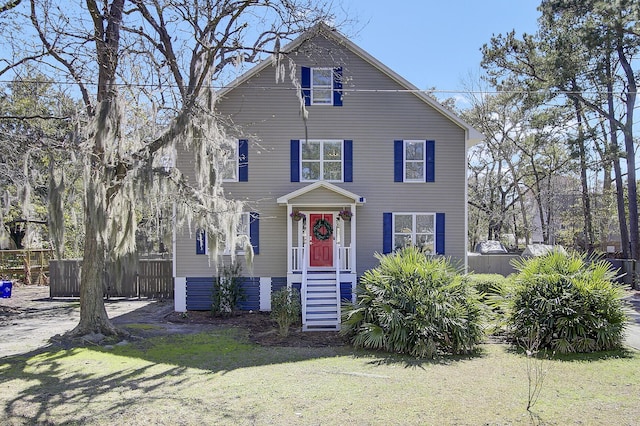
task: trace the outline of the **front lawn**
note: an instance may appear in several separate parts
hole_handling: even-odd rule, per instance
[[[502,345],[481,345],[479,351],[472,355],[421,360],[375,352],[356,351],[349,347],[302,348],[262,347],[249,342],[240,331],[230,329],[212,333],[152,338],[139,343],[107,349],[98,347],[43,351],[39,354],[0,358],[0,414],[3,424],[123,424],[131,425],[274,424],[354,424],[470,424],[600,424],[633,425],[640,421],[640,352],[617,352],[567,356],[538,364],[547,373],[540,397],[531,414],[526,411],[528,388],[526,357]]]

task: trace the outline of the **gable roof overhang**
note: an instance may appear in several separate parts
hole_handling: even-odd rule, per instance
[[[342,45],[389,77],[405,89],[433,108],[465,131],[465,140],[467,149],[483,141],[485,137],[482,133],[463,120],[457,115],[418,88],[347,38],[337,30],[324,23],[320,22],[281,49],[285,53],[293,52],[305,42],[318,35],[323,35]],[[273,60],[269,58],[264,60],[219,91],[217,96],[222,97],[269,66],[273,66]]]
[[[277,204],[284,205],[295,204],[295,199],[319,189],[325,189],[347,199],[352,203],[358,206],[362,205],[366,202],[365,198],[328,182],[322,181],[318,181],[311,184],[284,195],[277,199]]]

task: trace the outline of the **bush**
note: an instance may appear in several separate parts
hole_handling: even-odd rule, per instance
[[[222,264],[219,272],[219,276],[214,278],[214,288],[212,309],[212,313],[227,316],[231,315],[238,307],[239,303],[245,299],[244,293],[239,280],[241,269],[241,265],[237,263],[227,265]]]
[[[376,255],[380,262],[378,267],[365,272],[357,287],[357,305],[345,305],[343,310],[342,333],[347,335],[355,346],[411,355],[417,357],[434,357],[438,352],[457,354],[470,352],[481,339],[480,311],[477,294],[465,278],[459,274],[449,261],[443,258],[429,258],[418,249],[410,247],[389,255]]]
[[[503,288],[507,283],[508,279],[499,274],[469,274],[468,276],[470,283],[477,291],[484,298],[495,295],[499,295],[503,293]]]
[[[577,254],[568,255],[557,252],[553,252],[544,256],[513,262],[519,272],[514,279],[514,287],[507,319],[511,335],[519,345],[527,346],[533,342],[542,349],[547,349],[561,353],[602,351],[619,348],[623,341],[626,318],[622,299],[624,295],[623,289],[612,281],[615,275],[606,261],[588,261],[585,256]]]
[[[297,289],[285,287],[271,294],[271,318],[275,320],[279,326],[279,333],[283,336],[287,336],[291,325],[300,322],[301,318],[301,313],[300,294]]]

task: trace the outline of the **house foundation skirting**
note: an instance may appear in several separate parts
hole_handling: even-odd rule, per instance
[[[240,284],[246,299],[240,303],[240,310],[248,310],[271,311],[271,293],[287,286],[300,289],[302,274],[290,274],[285,277],[239,277]],[[214,298],[214,277],[175,277],[174,308],[176,312],[185,312],[189,310],[204,311],[211,309]],[[355,289],[357,278],[355,274],[340,274],[340,295],[342,300],[346,299],[355,302]]]

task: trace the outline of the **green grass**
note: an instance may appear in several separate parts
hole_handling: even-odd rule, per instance
[[[640,395],[640,352],[615,352],[561,357],[541,363],[547,374],[540,398],[531,415],[525,410],[527,399],[526,357],[503,345],[485,345],[474,355],[442,358],[428,361],[348,348],[266,348],[251,344],[238,330],[223,330],[215,333],[154,338],[109,350],[96,347],[65,350],[45,350],[40,353],[0,359],[0,416],[5,424],[126,424],[130,425],[197,424],[341,424],[532,424],[636,424],[640,416],[640,407],[635,396]]]

